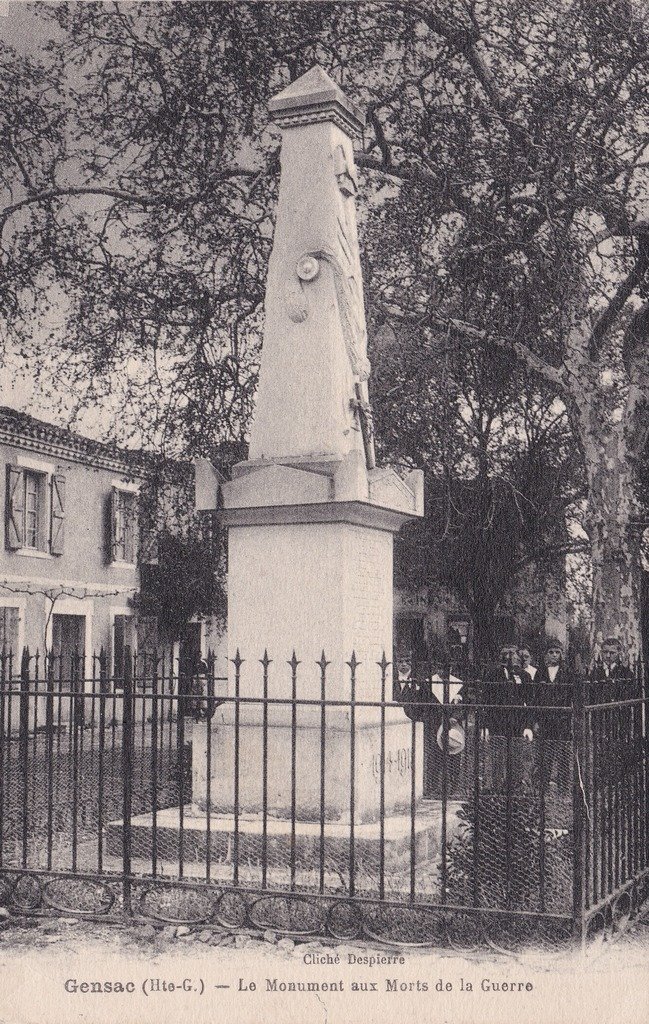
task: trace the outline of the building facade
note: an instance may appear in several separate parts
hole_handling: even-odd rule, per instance
[[[103,648],[110,656],[111,670],[119,675],[125,651],[158,644],[155,617],[138,615],[141,568],[156,557],[155,537],[143,530],[140,495],[152,471],[152,460],[143,454],[118,449],[43,422],[12,409],[2,408],[0,412],[1,499],[4,509],[0,547],[0,649],[13,650],[13,673],[18,672],[20,652],[26,647],[69,657],[75,652],[90,664],[91,656]],[[203,646],[214,633],[214,625],[195,622],[186,630],[193,646]]]

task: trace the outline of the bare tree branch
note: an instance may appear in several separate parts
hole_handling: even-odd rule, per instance
[[[164,193],[144,193],[140,194],[112,187],[93,185],[87,186],[62,186],[34,193],[15,203],[4,208],[0,217],[0,231],[3,229],[8,219],[18,211],[32,205],[49,203],[56,198],[90,196],[105,196],[143,207],[159,205],[175,208],[191,204],[197,197],[193,196],[178,199]],[[238,177],[257,177],[259,173],[258,169],[230,168],[219,173],[216,180],[223,181]]]
[[[433,315],[432,319],[437,325],[453,329],[467,338],[482,342],[492,343],[504,351],[511,352],[519,357],[526,367],[563,392],[566,386],[565,375],[562,368],[556,367],[538,355],[522,342],[512,339],[503,338],[469,324],[456,318],[445,318]]]
[[[620,284],[612,298],[595,323],[591,332],[589,342],[589,351],[592,358],[596,358],[600,343],[633,292],[645,277],[649,264],[649,246],[645,244],[641,248],[639,255],[632,270]]]

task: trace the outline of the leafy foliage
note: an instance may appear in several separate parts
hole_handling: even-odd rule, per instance
[[[139,495],[140,547],[140,613],[157,617],[157,633],[160,641],[175,641],[183,637],[186,624],[195,616],[213,617],[223,622],[226,616],[226,556],[225,537],[218,525],[217,512],[196,512],[194,502],[193,473],[189,465],[165,460],[154,460],[148,478]]]
[[[448,902],[472,906],[477,878],[479,905],[497,909],[539,911],[542,892],[545,897],[545,910],[557,913],[570,913],[572,908],[572,848],[571,835],[566,828],[544,833],[543,887],[541,883],[541,831],[539,821],[538,800],[516,794],[512,796],[509,817],[507,815],[505,794],[482,793],[479,805],[479,819],[473,802],[467,802],[460,813],[463,824],[448,845]]]
[[[141,612],[157,616],[158,635],[161,641],[173,641],[182,638],[184,625],[196,615],[213,616],[225,620],[224,555],[221,543],[214,538],[211,530],[188,536],[180,536],[166,529],[159,539],[158,563],[142,567]]]
[[[409,464],[422,462],[438,476],[481,480],[476,506],[499,507],[501,476],[513,487],[526,407],[552,412],[571,464],[565,508],[583,486],[584,524],[592,546],[595,623],[608,629],[621,617],[630,642],[637,613],[638,537],[647,513],[639,482],[646,466],[649,414],[646,345],[633,343],[635,315],[646,308],[649,235],[645,206],[649,120],[647,27],[640,7],[630,2],[437,0],[432,3],[289,3],[40,4],[32,16],[50,25],[51,46],[24,61],[3,47],[0,284],[6,334],[42,380],[67,385],[68,413],[108,399],[122,434],[137,435],[168,454],[207,454],[216,441],[244,444],[256,383],[264,287],[278,177],[278,132],[266,123],[268,98],[315,63],[321,63],[369,113],[357,160],[363,177],[361,227],[379,439],[383,451]]]

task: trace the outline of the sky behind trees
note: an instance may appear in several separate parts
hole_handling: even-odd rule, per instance
[[[647,28],[639,6],[628,2],[440,0],[434,3],[41,4],[20,18],[39,25],[19,54],[3,50],[3,245],[0,272],[6,341],[50,403],[63,396],[60,412],[100,428],[107,409],[112,432],[176,456],[240,451],[253,406],[263,315],[263,299],[278,178],[278,131],[268,124],[267,100],[288,82],[319,62],[369,114],[359,146],[361,238],[379,451],[383,458],[419,465],[448,482],[449,509],[455,480],[478,479],[486,529],[503,480],[514,505],[521,495],[543,522],[544,485],[532,494],[530,480],[561,482],[563,507],[577,509],[590,542],[596,619],[603,630],[619,626],[636,645],[642,537],[648,514],[643,489],[649,432],[647,328],[649,121]],[[57,45],[38,49],[50,31]]]

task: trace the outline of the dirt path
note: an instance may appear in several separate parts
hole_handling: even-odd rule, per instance
[[[510,1020],[538,1024],[578,1024],[582,1022],[645,1024],[649,1019],[649,928],[641,925],[585,960],[573,954],[533,950],[521,955],[502,955],[493,951],[461,955],[451,951],[406,951],[358,945],[325,946],[318,942],[296,944],[268,932],[265,938],[149,926],[114,927],[62,918],[45,921],[24,919],[4,924],[0,937],[0,1024],[165,1024],[171,1022],[250,1024],[260,1022],[374,1024],[414,1020],[427,1024],[486,1024]]]

